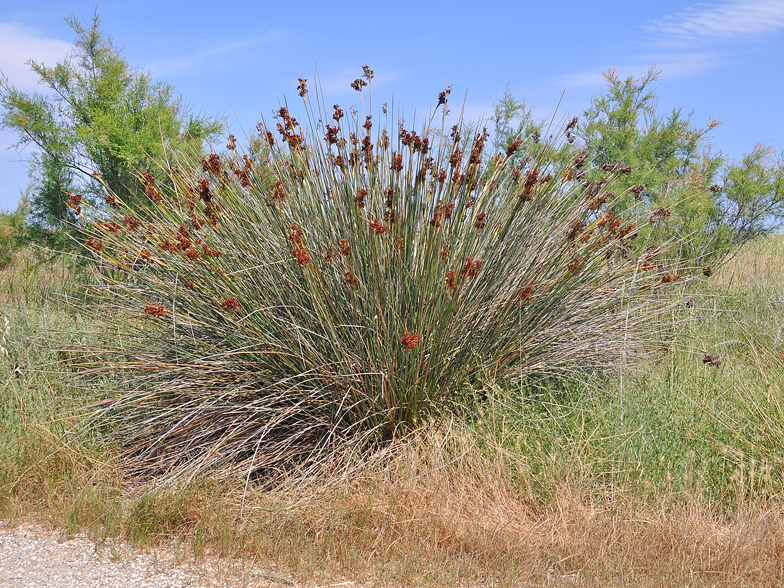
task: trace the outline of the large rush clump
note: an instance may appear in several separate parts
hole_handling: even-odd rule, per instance
[[[299,81],[307,124],[299,123],[286,106],[277,110],[273,129],[262,123],[244,151],[230,135],[226,152],[177,158],[141,175],[150,205],[144,210],[128,208],[120,194],[107,194],[109,216],[95,223],[87,243],[104,269],[100,293],[114,343],[100,357],[105,370],[121,376],[124,391],[104,403],[99,417],[119,439],[133,469],[174,480],[203,471],[245,474],[296,462],[303,467],[320,463],[347,446],[364,447],[385,442],[424,423],[437,407],[449,407],[456,394],[491,374],[498,382],[607,366],[635,353],[645,339],[645,323],[664,307],[656,292],[678,277],[658,262],[656,249],[637,260],[630,253],[637,228],[612,214],[612,169],[601,180],[584,168],[584,160],[534,136],[516,138],[500,153],[487,152],[487,132],[444,122],[407,127],[383,106],[376,112],[312,104],[304,80]],[[440,93],[438,107],[446,107],[448,90]],[[354,83],[360,92],[372,74]]]

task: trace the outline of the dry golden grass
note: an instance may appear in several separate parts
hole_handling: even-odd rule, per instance
[[[30,459],[0,511],[4,517],[32,518],[72,530],[90,529],[98,540],[115,535],[149,547],[177,538],[197,557],[208,554],[244,560],[248,566],[273,564],[312,586],[347,580],[377,585],[480,586],[781,586],[784,581],[784,512],[779,505],[743,505],[730,517],[719,515],[694,497],[666,495],[652,502],[638,500],[622,489],[579,487],[564,481],[545,502],[528,495],[515,477],[526,469],[508,455],[475,448],[470,434],[453,435],[450,442],[432,432],[401,443],[396,453],[352,471],[346,479],[332,473],[302,485],[268,491],[253,488],[245,495],[242,483],[208,483],[163,493],[122,492],[119,473],[109,464],[90,463],[71,448],[49,444],[55,440],[38,438],[38,459]]]
[[[784,234],[776,234],[750,243],[717,272],[716,279],[717,284],[729,290],[753,289],[763,287],[782,287],[784,283],[784,265],[782,261],[784,257]]]

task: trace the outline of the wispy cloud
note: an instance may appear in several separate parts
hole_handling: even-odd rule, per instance
[[[0,23],[0,69],[17,88],[26,91],[30,91],[36,88],[38,77],[25,63],[30,59],[52,65],[61,60],[71,51],[71,45],[64,41],[45,37],[39,30],[14,23]]]
[[[256,47],[285,39],[289,34],[282,32],[271,32],[263,36],[220,45],[205,50],[190,54],[178,56],[148,64],[146,68],[150,70],[154,75],[159,76],[185,73],[202,67],[218,57],[225,57],[240,51],[252,49]]]
[[[723,41],[771,33],[784,29],[784,0],[731,0],[719,3],[697,4],[653,22],[646,27],[650,34],[654,43],[662,46],[676,47],[708,42]]]
[[[784,0],[726,0],[721,2],[695,4],[640,27],[649,33],[642,41],[646,48],[642,51],[630,54],[623,61],[604,65],[605,69],[611,66],[622,76],[641,76],[652,66],[661,71],[661,79],[678,79],[693,78],[738,61],[738,43],[759,40],[763,35],[784,31]],[[562,76],[554,80],[557,85],[569,89],[589,87],[601,87],[604,82],[598,69],[593,71],[577,72]]]

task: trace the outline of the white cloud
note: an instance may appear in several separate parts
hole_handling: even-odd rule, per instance
[[[646,27],[653,36],[652,41],[661,46],[682,46],[697,43],[735,39],[775,32],[784,29],[784,0],[732,0],[724,2],[708,4],[700,3],[653,22]]]
[[[649,51],[629,55],[623,62],[611,64],[621,77],[631,76],[638,77],[644,75],[651,66],[661,71],[661,79],[677,79],[694,78],[738,60],[737,51],[733,51],[731,43],[746,40],[756,40],[762,35],[784,30],[784,0],[728,0],[721,2],[696,4],[652,22],[643,27],[650,33],[644,41]],[[554,80],[554,85],[569,89],[605,86],[598,67],[595,71],[576,72],[562,76]]]
[[[57,39],[46,38],[38,30],[14,23],[0,23],[0,69],[13,85],[24,91],[30,91],[36,89],[37,76],[25,62],[31,59],[47,64],[53,65],[64,58],[71,51],[71,44]]]
[[[261,37],[221,45],[192,54],[175,57],[151,63],[147,67],[155,76],[163,76],[182,73],[202,67],[213,58],[226,56],[239,51],[251,49],[257,46],[281,40],[288,36],[284,33],[272,32]]]

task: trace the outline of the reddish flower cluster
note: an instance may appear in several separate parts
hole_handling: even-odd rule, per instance
[[[241,169],[235,169],[234,173],[239,179],[242,187],[251,187],[250,174],[249,170],[246,168]]]
[[[568,266],[568,270],[571,274],[576,276],[582,269],[584,265],[585,261],[576,257],[572,261]]]
[[[710,277],[713,275],[713,271],[711,267],[712,266],[702,267],[702,274],[706,277]]]
[[[460,277],[463,278],[469,277],[473,277],[477,276],[479,271],[483,265],[483,261],[479,260],[475,260],[470,257],[465,257],[466,262],[460,272]]]
[[[218,250],[210,248],[207,243],[202,243],[202,249],[205,256],[215,258],[222,256],[222,252]]]
[[[198,197],[206,203],[210,203],[212,196],[210,189],[209,180],[205,179],[200,179],[198,189]]]
[[[334,127],[327,125],[325,139],[329,145],[333,145],[338,143],[339,127],[337,126]]]
[[[334,105],[333,106],[334,112],[332,117],[335,121],[339,122],[344,115],[344,111],[339,107],[340,106],[336,104]]]
[[[519,294],[518,299],[520,300],[521,304],[525,304],[531,298],[533,290],[533,286],[530,285],[523,288]]]
[[[628,236],[629,240],[637,239],[638,233],[634,224],[629,224],[624,227],[618,231],[618,237],[622,239]]]
[[[404,240],[402,236],[395,236],[393,239],[393,247],[396,252],[401,252],[404,250],[405,244]]]
[[[168,311],[163,305],[149,305],[145,307],[144,312],[149,315],[160,318],[164,318]]]
[[[670,210],[664,207],[660,207],[655,209],[652,214],[649,220],[649,224],[656,224],[658,218],[662,218],[671,216]]]
[[[487,215],[485,211],[480,213],[478,213],[475,222],[475,227],[478,231],[482,229],[487,225],[486,218]]]
[[[350,257],[351,253],[351,247],[348,243],[348,239],[341,239],[339,244],[340,246],[340,252],[343,256],[348,257]]]
[[[265,198],[266,203],[271,207],[278,205],[287,198],[286,192],[285,191],[281,180],[277,180],[273,185],[273,191],[272,195]]]
[[[136,219],[132,215],[128,215],[123,218],[122,222],[123,224],[129,232],[134,230],[141,225],[141,222]]]
[[[287,240],[296,245],[302,247],[302,236],[304,235],[304,231],[300,228],[293,222],[290,226],[291,231],[286,237]]]
[[[611,173],[620,173],[628,175],[632,172],[632,168],[623,161],[621,160],[613,163],[606,162],[599,165],[599,169],[606,172]]]
[[[278,116],[283,122],[278,122],[277,127],[278,131],[286,142],[289,144],[290,149],[295,149],[299,147],[302,141],[300,137],[296,132],[296,128],[298,124],[295,118],[291,116],[286,107],[281,107],[278,112]]]
[[[388,230],[388,227],[381,224],[377,217],[371,224],[371,228],[377,236],[379,236]]]
[[[232,151],[236,149],[236,138],[233,134],[229,134],[227,138],[227,144],[226,148]]]
[[[706,352],[703,357],[702,362],[718,369],[721,365],[721,361],[716,355]]]
[[[104,196],[104,202],[109,205],[117,205],[119,202],[115,195],[109,194],[108,194]]]
[[[522,143],[522,139],[520,137],[516,137],[509,145],[506,150],[507,157],[511,157],[520,147]]]
[[[201,158],[200,162],[204,171],[212,173],[217,176],[221,174],[222,170],[222,167],[220,159],[217,154],[212,153],[206,158]]]
[[[447,103],[447,96],[451,93],[452,89],[452,85],[448,85],[443,91],[439,92],[438,97],[438,102],[436,108],[439,106],[446,105]]]
[[[95,240],[91,235],[85,242],[85,246],[93,250],[94,251],[99,252],[105,249],[104,243],[99,240]]]
[[[190,232],[188,228],[183,223],[178,227],[177,242],[177,248],[178,248],[184,251],[191,247],[192,243],[190,236]]]
[[[365,136],[362,141],[362,151],[364,155],[366,163],[370,164],[372,161],[372,153],[373,145],[369,136]]]
[[[71,192],[66,192],[68,198],[66,203],[68,207],[74,210],[77,215],[80,215],[82,210],[81,207],[82,198],[82,194],[75,194]]]
[[[609,195],[607,193],[603,193],[595,196],[589,203],[587,208],[589,211],[596,210],[602,206],[606,201]]]
[[[299,82],[297,87],[299,96],[304,98],[304,97],[308,92],[306,84],[307,80],[308,79],[298,78],[298,82]]]
[[[99,231],[112,233],[116,233],[121,230],[121,226],[117,223],[113,221],[109,222],[101,222],[99,221],[94,224],[95,229]]]
[[[364,209],[366,204],[365,199],[369,193],[367,189],[362,188],[357,191],[356,197],[355,195],[354,200],[357,204],[359,208]]]
[[[635,200],[642,200],[642,193],[645,189],[647,187],[647,183],[641,184],[632,186],[629,190],[633,193]]]
[[[397,172],[402,171],[403,167],[403,159],[401,155],[397,155],[393,151],[392,156],[391,170]]]
[[[231,312],[235,312],[239,310],[240,306],[239,302],[235,297],[231,296],[220,303],[223,309]]]
[[[455,271],[450,271],[446,273],[445,282],[448,287],[451,291],[454,291],[456,284],[456,275]]]
[[[436,206],[434,215],[429,222],[430,225],[437,228],[441,226],[441,221],[445,219],[448,220],[452,218],[452,215],[456,205],[453,203],[444,204],[443,201],[439,200]]]
[[[155,202],[159,202],[162,196],[159,190],[155,186],[155,179],[153,175],[147,170],[142,173],[143,182],[145,186],[145,192],[147,196]]]
[[[348,271],[345,275],[344,280],[347,285],[353,288],[359,284],[359,280],[353,273],[349,272]]]
[[[454,168],[459,166],[461,162],[462,158],[462,154],[461,150],[456,146],[453,152],[450,157],[449,161],[450,165]]]
[[[312,261],[307,251],[304,247],[300,246],[291,252],[293,256],[296,260],[298,264],[302,266],[309,265]]]
[[[414,349],[420,342],[420,338],[417,332],[407,332],[401,337],[400,341],[403,346],[410,350]]]
[[[573,219],[569,228],[565,232],[566,237],[571,241],[574,240],[579,233],[582,227],[582,222],[578,219]]]
[[[609,211],[604,215],[597,221],[597,225],[601,227],[602,227],[611,222],[615,220],[615,216],[613,212]]]
[[[670,274],[662,276],[661,281],[663,283],[669,283],[678,281],[681,277],[677,274]]]
[[[171,252],[175,252],[177,248],[177,244],[169,239],[164,239],[159,242],[159,248],[165,251]]]
[[[400,139],[402,144],[407,147],[413,152],[421,152],[424,156],[429,150],[429,139],[418,136],[415,131],[409,132],[400,126],[399,133]]]

